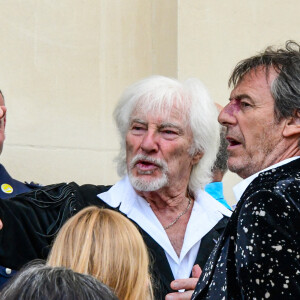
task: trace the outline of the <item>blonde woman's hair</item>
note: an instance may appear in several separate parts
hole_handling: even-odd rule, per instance
[[[149,259],[147,249],[141,235],[136,227],[125,217],[119,213],[111,210],[91,206],[82,210],[66,222],[59,232],[55,240],[47,261],[48,265],[53,267],[60,266],[66,267],[80,273],[92,275],[113,289],[118,297],[123,300],[153,299],[153,295],[149,271]]]

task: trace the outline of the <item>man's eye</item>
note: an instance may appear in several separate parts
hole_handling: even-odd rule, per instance
[[[240,105],[242,107],[250,107],[251,106],[250,103],[246,102],[241,102]]]
[[[162,131],[163,133],[170,134],[175,134],[177,133],[173,130],[170,130],[166,129]]]
[[[175,139],[178,135],[178,133],[176,131],[172,130],[162,130],[161,132],[163,137],[167,139]]]
[[[138,125],[133,125],[131,128],[131,132],[134,134],[139,134],[143,133],[144,130],[146,130],[145,127]]]
[[[133,130],[137,130],[137,131],[142,129],[142,127],[138,126],[133,126],[132,128]]]

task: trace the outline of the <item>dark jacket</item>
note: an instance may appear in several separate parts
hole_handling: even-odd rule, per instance
[[[14,269],[18,269],[30,260],[37,258],[46,258],[49,252],[51,243],[55,235],[66,220],[80,210],[87,206],[94,205],[113,209],[97,197],[98,194],[109,189],[109,186],[102,186],[88,185],[78,186],[75,182],[68,184],[58,184],[44,187],[31,193],[15,197],[14,201],[8,200],[0,200],[0,217],[3,221],[4,227],[0,232],[0,264]],[[156,299],[163,299],[167,293],[172,292],[170,288],[170,282],[174,279],[163,248],[143,230],[136,224],[135,224],[141,233],[148,248],[153,265],[152,270],[154,281],[154,288],[156,288]],[[225,216],[206,236],[202,238],[199,252],[195,262],[203,267],[209,255],[215,244],[214,240],[217,240],[226,223],[227,219]]]
[[[0,198],[5,199],[10,198],[22,193],[26,193],[31,191],[36,188],[40,187],[39,185],[31,182],[32,183],[24,183],[12,178],[5,168],[1,163],[0,165]],[[10,268],[5,268],[7,267],[0,266],[0,288],[7,280],[13,276],[16,272]]]
[[[41,186],[40,185],[32,183],[28,183],[26,182],[24,183],[12,178],[5,168],[1,163],[0,166],[0,198],[4,199],[11,198],[19,194],[24,193],[30,192],[33,188],[34,189]]]
[[[249,299],[280,299],[284,300],[295,299],[300,299],[300,158],[285,165],[263,172],[248,186],[237,205],[216,247],[213,251],[204,269],[192,298],[197,300],[204,299],[228,299],[232,300]]]

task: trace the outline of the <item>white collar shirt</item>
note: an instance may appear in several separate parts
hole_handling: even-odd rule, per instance
[[[245,191],[246,189],[253,180],[261,173],[271,169],[276,168],[283,165],[288,163],[300,157],[300,156],[295,156],[297,157],[292,157],[279,162],[260,171],[250,176],[234,186],[233,188],[233,192],[237,202],[238,202]]]
[[[138,195],[133,188],[129,180],[128,176],[126,176],[107,191],[98,195],[99,198],[110,206],[115,208],[119,206],[120,211],[133,220],[163,248],[175,279],[184,278],[188,278],[190,274],[200,246],[201,238],[207,234],[218,222],[224,215],[229,217],[232,212],[225,207],[203,190],[198,190],[190,218],[187,226],[185,236],[180,256],[178,257],[163,227],[159,221],[146,200]]]

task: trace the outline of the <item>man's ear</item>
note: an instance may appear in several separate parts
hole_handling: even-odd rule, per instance
[[[6,116],[7,108],[3,105],[4,106],[0,106],[0,108],[2,111],[2,116],[0,120],[0,127],[4,129],[5,131],[6,121]]]
[[[203,156],[203,153],[199,151],[200,152],[198,152],[193,155],[192,164],[194,165],[198,163]]]
[[[285,121],[285,125],[283,131],[283,136],[286,137],[290,137],[294,135],[299,135],[300,133],[300,113],[298,110],[293,117],[288,117]]]

